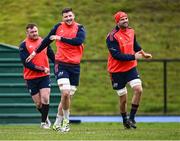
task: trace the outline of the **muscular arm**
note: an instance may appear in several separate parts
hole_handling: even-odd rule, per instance
[[[114,37],[111,37],[113,39],[110,39],[110,37],[112,35],[109,35],[106,40],[106,43],[109,51],[113,58],[117,60],[124,61],[130,61],[135,60],[135,56],[130,54],[122,54],[119,48],[119,45],[117,41]]]
[[[84,27],[81,25],[78,26],[78,31],[76,37],[74,38],[67,38],[61,37],[61,41],[69,44],[72,45],[76,46],[80,45],[84,42],[86,34],[85,31]]]
[[[29,55],[29,53],[25,45],[25,42],[24,42],[20,45],[19,50],[19,52],[20,58],[22,62],[25,67],[30,69],[34,71],[40,72],[44,72],[44,67],[42,66],[38,66],[32,63],[31,61],[27,63],[25,60],[26,60],[26,59]]]
[[[52,63],[55,63],[55,56],[53,51],[51,47],[52,46],[48,46],[47,51],[47,55],[49,59],[50,59]]]
[[[142,50],[142,49],[136,40],[136,36],[134,36],[134,51],[137,52]]]
[[[37,53],[41,52],[43,49],[50,45],[53,41],[54,40],[50,40],[50,36],[53,35],[57,34],[56,33],[56,31],[58,27],[61,23],[58,24],[54,26],[54,27],[44,39],[41,44],[35,51]]]

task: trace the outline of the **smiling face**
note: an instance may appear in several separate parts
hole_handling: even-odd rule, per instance
[[[28,28],[26,31],[27,37],[33,40],[37,40],[39,36],[38,32],[38,28],[35,26],[31,28]]]
[[[62,18],[63,22],[65,22],[68,26],[69,24],[69,26],[73,24],[74,22],[75,17],[73,12],[71,11],[67,12],[62,14]]]

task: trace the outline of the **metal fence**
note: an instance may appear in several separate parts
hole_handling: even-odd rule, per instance
[[[139,60],[139,63],[138,63],[142,68],[146,67],[146,66],[148,63],[151,68],[152,64],[153,63],[157,63],[157,65],[153,66],[155,67],[150,69],[152,69],[152,72],[159,71],[159,74],[162,74],[162,81],[164,83],[160,85],[163,87],[158,89],[163,89],[163,107],[162,111],[165,115],[168,111],[168,88],[169,90],[172,83],[173,85],[171,92],[172,91],[179,91],[177,90],[180,86],[178,86],[179,84],[178,79],[180,78],[179,76],[180,64],[180,59],[153,59],[151,60]],[[103,60],[104,59],[100,60],[83,60],[82,63],[84,64],[89,63],[94,64],[101,63],[106,64],[107,60]],[[155,69],[159,66],[161,66],[161,70]],[[177,78],[177,80],[172,80],[175,78]],[[171,74],[173,74],[173,77],[171,77]],[[178,94],[177,97],[179,98]],[[161,71],[162,69],[162,73]],[[173,95],[174,97],[174,94]]]

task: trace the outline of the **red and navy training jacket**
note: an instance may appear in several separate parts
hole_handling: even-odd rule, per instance
[[[36,40],[32,40],[27,38],[20,44],[19,51],[20,58],[24,66],[24,72],[23,70],[24,79],[27,80],[33,79],[49,75],[45,73],[44,72],[44,67],[49,68],[49,65],[48,56],[54,64],[54,62],[55,59],[53,50],[49,46],[48,48],[43,50],[41,53],[36,55],[31,61],[27,63],[26,60],[26,59],[40,44],[42,40],[40,37]]]
[[[49,39],[51,35],[57,35],[61,36],[61,40],[59,42],[57,39],[56,43],[57,51],[55,57],[55,61],[64,63],[75,64],[80,64],[83,52],[83,44],[86,35],[85,30],[83,26],[75,22],[70,26],[67,25],[63,22],[61,22],[54,26],[54,27],[50,32],[47,37],[43,40],[40,46],[36,51],[37,54],[52,42],[53,41]]]
[[[135,59],[135,55],[134,57],[135,52],[137,52],[141,50],[141,48],[137,42],[136,39],[136,37],[132,28],[128,28],[125,30],[121,30],[121,29],[117,27],[111,31],[108,35],[106,41],[107,46],[109,51],[108,60],[108,71],[111,73],[121,72],[125,72],[131,69],[137,65],[137,61]]]

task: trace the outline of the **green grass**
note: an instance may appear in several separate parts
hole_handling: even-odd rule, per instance
[[[36,1],[32,0],[0,0],[0,32],[1,30],[0,41],[1,42],[18,46],[25,37],[25,27],[28,22],[36,22],[39,26],[39,31],[41,36],[45,37],[53,26],[58,22],[61,21],[60,12],[64,7],[73,7],[77,21],[85,26],[87,33],[87,37],[85,43],[85,50],[83,59],[107,59],[108,51],[106,47],[105,41],[107,34],[115,25],[113,15],[116,11],[121,10],[127,12],[129,16],[130,26],[135,29],[138,41],[145,51],[152,53],[154,59],[167,58],[179,58],[180,50],[180,30],[179,26],[180,20],[180,0],[137,0],[102,0],[76,0],[63,0],[59,1],[55,0],[40,0]],[[119,114],[118,105],[118,98],[116,93],[112,89],[110,79],[106,69],[106,63],[82,63],[81,80],[79,88],[73,100],[71,113],[75,115],[96,115],[94,114],[106,115]],[[142,102],[140,106],[138,114],[163,114],[163,63],[139,63],[139,71],[143,82],[144,92]],[[180,88],[180,76],[179,72],[180,68],[179,62],[175,63],[168,63],[168,90],[168,114],[180,114],[179,105],[180,98],[179,94]],[[132,92],[130,89],[129,96],[129,106],[132,95]],[[55,45],[53,42],[52,46],[55,51]]]
[[[85,1],[87,0],[76,1],[76,2],[72,0],[68,1],[64,0],[60,1],[54,0],[40,0],[36,1],[30,0],[1,0],[0,3],[1,7],[0,20],[0,28],[1,32],[0,37],[0,42],[2,42],[18,46],[21,41],[25,38],[25,28],[26,24],[30,22],[34,22],[38,24],[40,31],[40,35],[46,36],[55,23],[61,21],[60,11],[65,7],[72,7],[76,15],[77,21],[83,24],[87,31],[87,38],[85,43],[86,47],[84,57],[84,59],[103,59],[107,57],[107,51],[105,43],[105,39],[108,32],[110,32],[115,25],[113,15],[116,11],[121,10],[126,11],[129,15],[130,26],[131,26],[136,30],[137,38],[140,43],[144,49],[152,53],[154,58],[177,58],[177,56],[180,52],[179,46],[180,30],[179,26],[180,20],[178,17],[180,16],[180,10],[179,8],[180,4],[180,0],[153,0],[149,1],[141,0],[136,1],[132,0],[120,0],[122,1],[114,0],[103,0],[103,4],[101,0],[93,0]],[[53,45],[54,49],[56,47]]]
[[[123,126],[119,123],[83,123],[79,124],[72,124],[71,131],[68,133],[58,133],[52,130],[46,130],[40,129],[38,125],[0,125],[0,140],[179,140],[180,134],[180,123],[138,123],[138,127],[135,131],[134,129],[128,130],[123,129]]]
[[[94,115],[98,114],[105,115],[110,115],[114,114],[117,115],[119,114],[118,101],[118,97],[116,93],[112,88],[110,80],[109,75],[106,70],[106,62],[102,63],[88,63],[90,62],[81,64],[81,79],[79,88],[73,99],[71,113],[77,115]],[[162,114],[163,112],[164,101],[163,96],[164,98],[163,92],[164,94],[163,87],[163,64],[158,62],[144,63],[146,62],[140,62],[138,67],[140,75],[143,81],[144,94],[143,92],[141,105],[140,105],[138,114]],[[168,111],[168,114],[180,114],[178,109],[179,105],[180,98],[177,93],[180,91],[180,87],[176,87],[180,84],[178,80],[180,76],[178,72],[178,67],[180,63],[168,63],[168,76],[167,80],[168,88],[168,93],[167,97],[168,101],[167,107]],[[128,85],[129,94],[128,99],[129,97],[128,104],[128,109],[130,109],[130,103],[132,96],[132,91]]]

